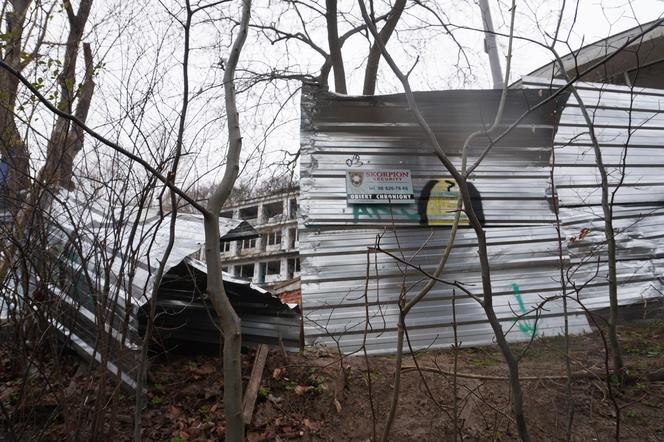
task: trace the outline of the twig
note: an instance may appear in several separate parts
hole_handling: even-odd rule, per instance
[[[482,380],[493,381],[510,381],[509,377],[505,376],[483,375],[451,371],[433,367],[404,365],[401,372],[418,371],[416,370],[432,372],[448,376],[456,376],[462,378]],[[567,375],[546,375],[544,376],[521,376],[520,380],[525,381],[558,380],[567,379]],[[574,379],[594,378],[599,375],[593,372],[579,372],[571,374]]]

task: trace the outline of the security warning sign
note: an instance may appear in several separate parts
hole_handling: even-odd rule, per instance
[[[372,204],[410,204],[415,202],[410,170],[397,169],[399,170],[348,170],[346,176],[347,202],[350,204]]]

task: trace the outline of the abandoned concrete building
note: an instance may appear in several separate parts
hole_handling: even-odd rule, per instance
[[[268,195],[250,198],[225,208],[222,213],[221,217],[245,220],[255,228],[259,237],[234,241],[223,243],[221,251],[225,272],[269,288],[274,288],[299,277],[300,269],[297,221],[299,194],[299,187],[294,187],[275,192]]]

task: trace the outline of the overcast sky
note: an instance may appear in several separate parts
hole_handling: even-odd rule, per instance
[[[577,49],[582,46],[606,37],[662,17],[664,10],[664,0],[637,0],[630,2],[623,0],[580,0],[579,9],[575,24],[572,26],[570,15],[566,15],[565,26],[567,30],[572,29],[570,43],[572,49]],[[551,61],[552,57],[543,50],[520,44],[515,47],[515,74],[524,75]],[[536,15],[543,18],[549,16],[549,22],[556,14],[558,1],[542,1],[542,9],[534,9],[535,13],[524,14],[518,25],[521,32],[534,36],[538,34],[532,17]],[[570,52],[563,47],[559,47],[560,53]]]
[[[120,140],[129,145],[138,135],[117,116],[119,107],[130,102],[132,90],[140,96],[142,84],[151,73],[159,71],[162,78],[156,83],[157,96],[148,107],[148,118],[142,124],[154,124],[148,136],[156,137],[164,123],[175,125],[181,100],[181,30],[161,3],[144,0],[142,3],[115,3],[119,21],[130,23],[119,38],[108,30],[121,25],[106,26],[97,43],[100,51],[105,52],[106,65],[100,76],[94,101],[100,114],[93,118],[104,131],[115,131]],[[417,12],[405,13],[388,47],[406,71],[419,56],[412,77],[413,87],[418,90],[490,88],[491,81],[488,58],[483,51],[483,35],[479,32],[455,27],[481,28],[481,17],[475,0],[441,1],[444,12],[456,39],[465,48],[462,56],[449,35],[439,26],[429,26],[434,20]],[[205,182],[213,181],[219,176],[225,138],[223,94],[219,61],[226,57],[231,38],[227,27],[201,20],[192,29],[191,90],[196,96],[191,105],[187,126],[186,144],[189,150],[183,177],[189,182],[202,177]],[[566,4],[560,35],[569,36],[566,43],[573,49],[660,17],[664,11],[664,0],[582,0],[578,2],[558,0],[517,0],[516,34],[543,42],[554,31],[562,3]],[[245,140],[244,159],[249,161],[244,179],[270,177],[265,166],[283,158],[283,151],[294,152],[299,148],[299,81],[260,85],[241,95],[241,121]],[[241,60],[241,67],[269,73],[272,69],[317,74],[322,62],[320,55],[303,45],[282,42],[272,45],[254,29],[248,38]],[[343,48],[350,95],[362,93],[363,67],[369,42],[360,35]],[[544,48],[515,40],[511,82],[552,60]],[[253,24],[278,23],[282,28],[294,32],[302,29],[296,16],[283,13],[282,2],[254,0]],[[489,0],[496,30],[507,33],[510,0]],[[377,93],[401,92],[400,86],[385,63],[381,63]],[[321,21],[312,20],[308,25],[312,38],[327,50],[326,36]],[[340,1],[340,10],[355,20],[360,16],[356,1]],[[240,2],[236,0],[219,14],[229,16],[239,14]],[[175,0],[168,5],[176,15],[181,3]],[[506,53],[506,39],[499,39],[500,51]],[[569,52],[565,44],[557,47],[561,54]],[[340,35],[348,24],[340,22]]]

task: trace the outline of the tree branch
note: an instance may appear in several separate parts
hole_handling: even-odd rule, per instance
[[[381,56],[381,49],[375,41],[370,50],[365,71],[363,91],[363,95],[374,95],[375,93],[378,70]],[[381,40],[385,45],[390,38],[401,16],[406,4],[406,0],[396,0],[392,8],[389,13],[389,17],[379,34]]]
[[[335,82],[335,92],[342,94],[347,94],[344,66],[337,26],[337,0],[326,0],[326,12],[325,16],[327,25],[327,32],[330,55],[330,61],[334,72]]]
[[[44,97],[39,90],[34,87],[31,82],[15,69],[3,60],[0,60],[0,68],[4,69],[17,78],[49,111],[74,123],[93,138],[139,164],[184,200],[186,201],[199,211],[204,214],[208,213],[208,210],[172,183],[156,169],[139,156],[129,151],[117,144],[106,138],[92,129],[76,116],[61,110]]]

